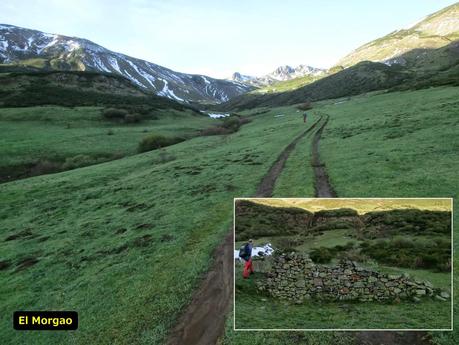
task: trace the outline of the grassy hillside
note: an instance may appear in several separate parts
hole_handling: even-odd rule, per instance
[[[0,69],[0,107],[19,107],[39,105],[85,106],[104,105],[113,105],[150,106],[158,109],[163,108],[184,109],[186,107],[172,100],[142,91],[128,80],[120,76],[92,72],[70,71],[33,71],[29,69],[4,66]]]
[[[39,344],[87,343],[110,344],[139,343],[162,344],[167,332],[174,323],[181,308],[186,305],[200,278],[208,266],[211,252],[227,232],[231,219],[233,197],[252,195],[261,178],[285,146],[305,128],[294,116],[274,117],[279,112],[275,110],[253,117],[253,121],[233,135],[200,137],[164,149],[172,160],[161,160],[161,152],[155,151],[88,167],[51,175],[39,176],[0,185],[1,261],[0,280],[2,319],[0,323],[0,342],[12,344],[34,343]],[[19,309],[67,309],[80,311],[79,332],[16,332],[11,328],[10,314]]]
[[[198,131],[221,122],[221,120],[212,120],[192,108],[165,98],[146,93],[123,77],[90,72],[37,71],[30,68],[18,66],[0,66],[0,122],[5,131],[0,142],[5,148],[0,155],[0,182],[46,173],[61,171],[111,160],[135,153],[138,143],[146,136],[161,135],[182,140],[197,135]]]
[[[325,130],[321,145],[321,151],[333,184],[341,196],[358,196],[367,195],[384,197],[403,196],[453,196],[457,190],[454,180],[457,158],[454,153],[459,149],[457,137],[458,87],[442,87],[411,92],[388,93],[368,97],[362,96],[343,103],[326,105],[320,109],[331,116],[332,120]],[[355,190],[357,181],[361,185]],[[377,185],[374,180],[382,180]]]
[[[258,107],[291,105],[308,101],[317,101],[352,96],[378,90],[411,90],[443,85],[458,85],[459,75],[459,41],[455,41],[437,49],[416,49],[409,51],[402,55],[408,62],[401,64],[395,64],[389,65],[367,61],[360,62],[348,68],[344,69],[338,67],[330,70],[329,75],[302,87],[290,91],[263,94],[249,93],[234,98],[227,102],[217,106],[216,109],[224,110],[233,109],[249,109]]]
[[[319,80],[313,83],[292,91],[273,94],[247,94],[234,98],[228,102],[222,104],[216,109],[237,109],[254,108],[262,106],[271,106],[290,105],[308,101],[316,101],[326,99],[360,94],[365,92],[392,87],[405,81],[409,77],[400,67],[396,66],[391,67],[380,63],[362,62],[362,63]]]
[[[406,29],[397,30],[385,36],[370,42],[356,49],[338,62],[338,66],[348,67],[356,64],[362,61],[371,61],[378,62],[388,60],[398,61],[404,63],[414,61],[418,56],[422,56],[422,51],[410,56],[399,57],[403,54],[413,50],[420,50],[441,48],[451,42],[459,39],[459,25],[457,19],[459,15],[459,4],[456,3],[437,12],[425,18],[411,27]]]
[[[144,138],[154,135],[162,135],[168,137],[181,137],[185,138],[198,135],[200,130],[221,123],[221,120],[215,120],[188,110],[160,109],[156,110],[146,107],[144,114],[137,114],[132,110],[124,116],[129,120],[133,116],[137,122],[128,123],[123,119],[112,119],[102,116],[107,108],[91,106],[83,107],[41,106],[33,106],[17,108],[0,108],[0,125],[4,131],[0,140],[0,144],[3,148],[0,153],[0,182],[28,176],[70,169],[119,158],[136,153],[139,142]]]

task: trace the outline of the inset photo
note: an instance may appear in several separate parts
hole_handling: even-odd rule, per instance
[[[452,330],[452,210],[452,198],[336,198],[332,199],[290,198],[236,198],[234,202],[234,264],[234,330]]]

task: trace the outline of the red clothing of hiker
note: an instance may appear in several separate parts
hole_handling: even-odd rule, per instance
[[[243,272],[243,276],[244,278],[248,278],[250,275],[250,274],[254,273],[253,267],[252,264],[252,258],[250,257],[245,263],[244,269]]]
[[[254,272],[252,264],[252,255],[253,241],[251,238],[241,249],[239,253],[239,257],[245,261],[245,263],[243,273],[243,278],[247,278]]]

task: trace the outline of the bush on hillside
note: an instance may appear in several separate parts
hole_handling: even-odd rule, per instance
[[[451,244],[449,240],[443,239],[424,241],[419,240],[415,241],[407,239],[396,238],[391,240],[381,240],[374,242],[369,241],[361,244],[361,253],[370,257],[381,263],[387,264],[392,266],[403,267],[418,269],[420,268],[441,271],[448,271],[450,267],[451,257]]]
[[[231,132],[229,129],[219,126],[213,126],[215,127],[210,127],[200,131],[200,135],[203,136],[222,135],[231,134]]]
[[[298,236],[293,236],[291,237],[282,237],[273,239],[273,244],[275,248],[281,252],[293,252],[297,250],[294,248],[304,243],[304,240]]]
[[[66,159],[62,166],[63,169],[66,170],[74,169],[80,167],[87,166],[96,163],[98,160],[93,157],[87,155],[81,154],[75,156],[66,158]]]
[[[315,215],[319,217],[351,217],[355,216],[356,217],[358,216],[358,212],[356,210],[349,208],[339,208],[341,209],[336,209],[322,210],[315,212]]]
[[[57,162],[44,158],[45,159],[40,159],[31,167],[30,172],[30,176],[33,176],[57,172],[61,170],[61,163]]]
[[[282,237],[294,235],[302,235],[308,233],[308,225],[312,218],[312,213],[306,210],[298,208],[286,208],[272,207],[267,205],[259,204],[246,200],[237,200],[235,205],[236,219],[235,225],[236,227],[236,241],[246,240],[250,238],[271,237],[277,236]]]
[[[238,117],[231,117],[231,116],[223,119],[223,123],[221,126],[231,131],[232,132],[237,132],[240,127],[240,121]]]
[[[237,116],[231,116],[223,119],[222,123],[220,125],[208,128],[201,131],[200,134],[201,136],[220,135],[225,135],[237,132],[241,126],[250,122],[250,119]]]
[[[309,110],[313,108],[311,102],[307,101],[307,102],[302,103],[297,106],[297,110],[298,109],[302,111],[304,111]]]
[[[320,248],[315,248],[311,251],[310,256],[310,257],[314,263],[321,263],[319,264],[329,263],[334,256],[333,252],[328,248],[324,247],[318,247]]]
[[[111,120],[116,119],[120,120],[124,119],[126,115],[128,115],[127,111],[123,109],[111,108],[107,108],[102,111],[102,115],[105,119],[109,119]]]
[[[316,263],[328,263],[332,259],[338,256],[338,257],[343,258],[347,258],[353,260],[358,259],[356,258],[361,257],[358,252],[355,248],[355,242],[350,241],[343,245],[337,245],[331,248],[327,247],[323,247],[315,248],[311,251],[310,256],[312,260]]]
[[[142,116],[139,114],[126,114],[124,117],[124,123],[137,123],[141,121],[142,120]]]
[[[179,137],[165,137],[161,135],[157,135],[156,134],[148,136],[142,139],[138,146],[138,147],[137,151],[140,153],[158,149],[165,147],[184,141],[186,139]]]
[[[380,235],[394,234],[393,235],[405,233],[424,235],[450,235],[451,231],[451,213],[444,211],[438,211],[411,209],[400,209],[402,210],[381,211],[369,212],[364,215],[363,220],[367,228],[365,232],[372,233],[368,230],[376,231]]]

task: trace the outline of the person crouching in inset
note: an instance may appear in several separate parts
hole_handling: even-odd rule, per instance
[[[250,274],[254,273],[252,265],[252,257],[253,241],[251,238],[246,244],[242,246],[239,252],[239,257],[245,261],[245,263],[243,273],[243,278],[247,279],[250,275]]]

